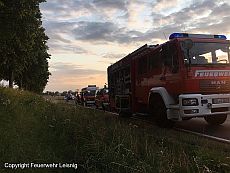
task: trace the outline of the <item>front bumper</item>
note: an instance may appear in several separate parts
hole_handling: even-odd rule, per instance
[[[179,95],[179,104],[177,105],[169,105],[169,108],[167,112],[168,115],[167,115],[169,119],[176,119],[180,120],[183,118],[201,117],[215,115],[226,114],[230,114],[230,94],[213,94],[209,95],[195,94],[181,94],[183,95]],[[182,101],[184,99],[188,99],[191,98],[195,98],[199,101],[197,106],[183,106]],[[213,101],[214,99],[223,100],[229,100],[228,102],[222,103],[217,103]]]
[[[105,106],[109,106],[109,104],[110,103],[106,102],[101,103]]]
[[[87,105],[88,104],[95,104],[95,101],[85,101]]]

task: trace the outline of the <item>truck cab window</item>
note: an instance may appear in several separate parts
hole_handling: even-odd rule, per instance
[[[177,51],[176,43],[174,42],[170,42],[165,44],[162,46],[162,56],[164,63],[165,66],[169,67],[172,72],[173,73],[174,73],[178,72],[179,64],[178,60]]]
[[[229,46],[228,44],[220,43],[204,42],[206,43],[198,42],[194,42],[193,46],[189,51],[189,58],[186,48],[184,48],[182,42],[181,44],[181,48],[184,55],[184,60],[185,64],[189,64],[189,60],[190,58],[191,64],[192,65],[202,65],[207,64],[205,65],[219,64],[223,64],[229,65],[229,58],[230,60],[229,51]]]

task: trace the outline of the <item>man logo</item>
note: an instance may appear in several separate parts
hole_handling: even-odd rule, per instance
[[[226,81],[211,81],[211,85],[225,85],[226,83]]]

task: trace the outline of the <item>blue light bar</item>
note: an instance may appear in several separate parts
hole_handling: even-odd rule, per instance
[[[227,40],[226,39],[228,38],[224,35],[214,35],[214,38],[223,39]]]
[[[186,33],[172,33],[169,37],[169,39],[179,38],[183,38],[188,37],[188,34]]]
[[[216,35],[200,34],[196,34],[180,33],[172,33],[169,37],[169,39],[180,38],[207,38],[212,39],[210,38],[222,39],[226,40],[228,38],[224,35]]]

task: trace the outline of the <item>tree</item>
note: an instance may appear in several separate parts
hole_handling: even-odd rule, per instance
[[[0,5],[0,47],[0,74],[2,74],[0,77],[6,80],[9,80],[9,86],[12,87],[14,82],[22,88],[27,89],[32,91],[41,92],[42,88],[44,89],[45,85],[47,84],[48,78],[50,74],[48,70],[48,63],[47,59],[51,56],[47,52],[48,48],[46,45],[48,38],[45,34],[44,29],[42,26],[40,9],[38,5],[46,0],[10,0],[12,1],[4,0],[0,0],[0,4],[2,1],[2,6]]]
[[[47,52],[48,47],[44,44],[43,43],[49,38],[44,34],[44,30],[43,28],[39,28],[39,29],[35,38],[34,37],[35,43],[32,48],[31,55],[33,57],[30,62],[30,65],[26,68],[18,75],[16,79],[16,83],[19,87],[20,88],[24,88],[24,89],[36,92],[41,93],[46,85],[50,74],[48,70],[48,63],[47,59],[48,59],[50,55]]]

